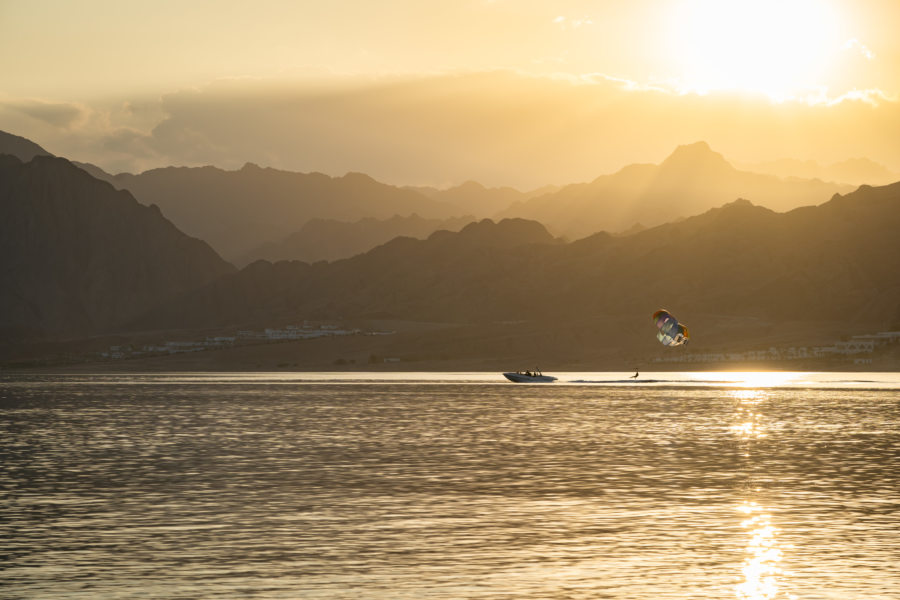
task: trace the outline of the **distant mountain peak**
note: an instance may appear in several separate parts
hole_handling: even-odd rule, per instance
[[[729,163],[721,153],[715,152],[704,140],[691,144],[678,146],[673,153],[659,165],[664,170],[676,169],[681,170],[699,170],[708,171],[713,170],[720,171],[724,170],[735,171],[734,167]]]
[[[352,171],[345,174],[341,179],[347,182],[354,183],[366,183],[364,184],[379,183],[375,179],[367,174],[359,172],[354,172]]]
[[[453,188],[449,188],[459,191],[483,191],[487,189],[484,185],[476,181],[472,180],[468,180]]]
[[[496,245],[510,246],[537,243],[552,243],[555,239],[540,222],[519,218],[507,218],[496,222],[490,219],[486,219],[468,224],[458,234],[458,238]]]
[[[762,206],[757,205],[746,199],[742,198],[739,198],[715,208],[710,209],[707,213],[728,214],[745,213],[748,211],[775,212]]]
[[[702,222],[710,218],[719,224],[726,223],[739,227],[749,226],[754,219],[761,218],[767,218],[778,213],[770,209],[763,206],[757,205],[746,199],[742,198],[737,199],[717,207],[710,209],[703,214],[688,218],[686,221],[697,220]]]
[[[710,146],[706,141],[701,140],[696,142],[688,144],[683,144],[678,146],[674,152],[674,153],[683,152],[703,152],[708,153],[713,152]]]

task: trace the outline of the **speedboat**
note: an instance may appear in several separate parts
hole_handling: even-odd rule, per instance
[[[532,371],[528,371],[506,372],[502,374],[509,380],[516,383],[549,383],[557,380],[557,378],[552,376],[542,374],[540,370],[536,370]]]

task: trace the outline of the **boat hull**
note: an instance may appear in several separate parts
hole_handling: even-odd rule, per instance
[[[510,372],[506,372],[502,374],[509,380],[516,383],[550,383],[556,381],[558,378],[547,375],[527,375],[520,373]]]

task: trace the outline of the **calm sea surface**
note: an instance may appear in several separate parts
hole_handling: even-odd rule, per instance
[[[45,599],[206,598],[477,599],[900,599],[900,374],[815,374],[655,373],[632,382],[625,373],[566,373],[554,384],[517,386],[492,373],[317,374],[79,375],[0,375],[0,597]]]

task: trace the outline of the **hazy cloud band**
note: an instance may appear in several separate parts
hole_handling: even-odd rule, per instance
[[[33,139],[51,152],[113,171],[139,171],[158,166],[211,164],[234,169],[248,161],[284,169],[342,174],[348,171],[362,171],[388,183],[447,184],[473,179],[492,185],[513,185],[524,188],[588,180],[632,162],[659,162],[677,145],[702,139],[736,160],[757,161],[786,156],[831,161],[864,156],[900,170],[900,103],[875,92],[859,92],[832,103],[774,102],[763,96],[677,94],[600,76],[577,80],[521,76],[508,71],[399,79],[377,79],[311,84],[246,79],[227,80],[154,98],[111,99],[89,105],[0,98],[0,128]]]

